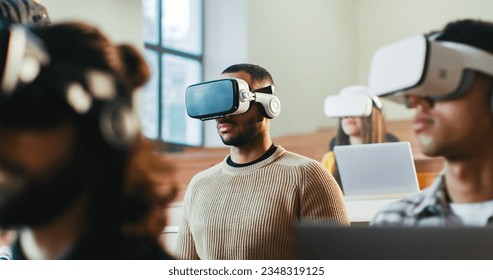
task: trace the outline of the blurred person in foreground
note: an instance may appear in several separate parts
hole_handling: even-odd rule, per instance
[[[115,45],[96,28],[86,24],[73,22],[57,24],[30,30],[19,25],[1,24],[0,35],[8,39],[13,49],[22,49],[23,53],[14,55],[8,50],[1,54],[5,60],[4,77],[1,82],[0,107],[0,229],[17,229],[19,233],[12,249],[14,259],[169,259],[170,255],[162,248],[159,238],[165,223],[165,206],[174,196],[175,191],[172,166],[154,152],[140,130],[140,122],[132,104],[133,93],[149,79],[149,69],[141,55],[131,45]]]

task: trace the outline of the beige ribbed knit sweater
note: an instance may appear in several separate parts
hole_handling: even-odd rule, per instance
[[[300,155],[289,152],[279,145],[274,154],[259,163],[244,167],[233,167],[228,165],[226,160],[194,176],[189,185],[183,203],[183,220],[180,228],[175,256],[180,259],[297,259],[294,225],[301,220],[326,220],[342,225],[350,225],[340,188],[329,173],[319,162]]]

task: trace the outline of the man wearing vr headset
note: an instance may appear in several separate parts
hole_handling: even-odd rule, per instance
[[[180,229],[176,254],[178,259],[296,259],[295,225],[299,220],[326,221],[341,225],[349,225],[342,194],[335,180],[321,164],[314,160],[286,151],[283,147],[274,145],[269,134],[270,119],[279,115],[280,103],[274,95],[272,76],[263,68],[249,63],[229,66],[222,74],[223,79],[191,86],[187,91],[187,110],[190,116],[203,119],[216,118],[217,131],[224,144],[230,146],[230,154],[220,163],[194,176],[187,189],[183,203],[183,219]],[[223,84],[232,82],[233,90],[227,92],[244,101],[246,106],[241,114],[234,114],[244,105],[236,106],[225,114],[214,109],[222,101],[216,99],[221,95]],[[213,103],[203,109],[204,97],[210,94],[217,96]],[[229,99],[226,94],[220,98]]]
[[[149,69],[143,57],[130,45],[114,45],[96,28],[86,24],[72,22],[29,30],[19,25],[0,24],[0,45],[9,43],[10,49],[0,47],[3,64],[0,97],[0,228],[17,229],[19,233],[12,250],[14,259],[167,259],[172,258],[160,247],[159,238],[165,223],[165,205],[174,197],[173,168],[169,163],[154,153],[150,145],[142,136],[131,101],[134,90],[144,84],[149,76]]]
[[[444,168],[432,185],[421,192],[387,207],[377,214],[371,224],[377,225],[430,226],[463,225],[470,226],[481,226],[492,225],[493,219],[493,141],[493,23],[476,20],[459,20],[446,25],[443,30],[424,39],[416,37],[383,48],[375,54],[370,74],[370,85],[375,94],[384,95],[404,101],[408,107],[416,109],[416,113],[412,127],[423,153],[429,156],[441,156],[445,158]],[[400,61],[401,66],[406,66],[406,71],[397,71],[395,61]],[[391,85],[382,81],[385,74],[392,81]],[[415,59],[404,62],[406,56]],[[392,53],[400,55],[392,60]],[[404,78],[399,73],[408,73]]]

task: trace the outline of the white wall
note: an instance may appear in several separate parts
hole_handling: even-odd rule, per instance
[[[73,0],[42,0],[40,3],[46,7],[53,23],[60,21],[75,20],[81,20],[97,26],[111,39],[117,42],[127,43],[132,44],[139,48],[143,48],[142,30],[143,26],[141,0],[85,0],[81,1]]]
[[[315,131],[321,127],[335,124],[335,120],[327,118],[323,112],[323,103],[328,94],[336,94],[342,87],[356,82],[357,58],[356,0],[312,0],[296,1],[274,0],[249,0],[249,36],[248,46],[250,62],[264,66],[273,76],[282,105],[282,111],[279,117],[271,121],[271,134],[274,136]]]

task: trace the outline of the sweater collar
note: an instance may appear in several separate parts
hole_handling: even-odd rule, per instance
[[[286,151],[283,147],[278,145],[279,146],[271,146],[267,152],[260,158],[254,162],[243,165],[236,166],[232,166],[228,164],[229,155],[223,160],[222,164],[222,168],[226,171],[236,173],[248,172],[257,169],[261,168],[275,161]]]
[[[243,164],[239,164],[232,161],[231,156],[231,155],[227,157],[227,164],[233,167],[245,167],[257,163],[266,159],[274,153],[277,148],[273,143],[268,150],[259,158],[251,162]]]

